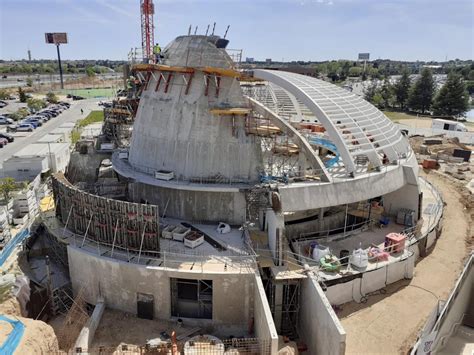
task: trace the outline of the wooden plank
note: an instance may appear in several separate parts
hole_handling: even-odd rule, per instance
[[[252,109],[246,108],[240,108],[234,107],[236,108],[224,108],[226,109],[214,108],[209,110],[211,114],[218,115],[246,115],[250,113]]]

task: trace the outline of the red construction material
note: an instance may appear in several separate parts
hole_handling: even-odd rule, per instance
[[[396,253],[403,252],[405,245],[406,236],[402,234],[396,233],[389,233],[385,238],[385,246],[386,250],[390,253]]]
[[[154,21],[153,23],[154,7],[153,0],[140,0],[141,22],[142,47],[143,55],[143,59],[147,60],[153,58],[154,31]]]
[[[312,132],[323,133],[327,130],[321,125],[313,125],[311,128]]]
[[[437,161],[433,159],[424,159],[422,163],[422,167],[425,169],[436,169],[437,167]]]

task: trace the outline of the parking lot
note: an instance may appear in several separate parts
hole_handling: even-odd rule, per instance
[[[100,109],[97,104],[99,100],[97,99],[88,99],[84,100],[78,101],[65,100],[72,105],[69,109],[63,111],[62,113],[46,122],[41,126],[37,128],[32,132],[23,132],[9,133],[15,138],[14,142],[8,143],[7,145],[0,149],[0,177],[3,177],[3,172],[2,165],[5,160],[9,158],[21,149],[30,144],[37,142],[38,140],[66,122],[75,122],[80,119],[84,118],[91,112],[89,111]],[[0,115],[10,112],[5,110],[8,106],[0,110]],[[6,132],[6,126],[0,126],[0,132]],[[83,110],[83,114],[81,114],[81,109]]]

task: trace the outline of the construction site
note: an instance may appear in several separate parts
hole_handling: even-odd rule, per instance
[[[202,35],[190,29],[158,51],[154,47],[153,0],[141,0],[142,49],[129,52],[129,64],[124,69],[124,89],[104,111],[105,119],[99,136],[77,141],[65,171],[53,174],[50,181],[51,194],[41,208],[34,232],[19,255],[17,268],[29,278],[28,297],[15,306],[30,318],[47,322],[54,330],[44,328],[22,342],[16,353],[135,354],[328,354],[361,353],[356,335],[363,341],[367,314],[369,306],[382,307],[384,298],[426,275],[423,264],[436,252],[446,222],[446,191],[437,189],[439,176],[466,181],[472,179],[470,161],[465,155],[470,148],[448,138],[407,137],[385,114],[362,98],[338,86],[318,78],[280,70],[264,69],[244,70],[241,65],[242,51],[229,48],[228,34],[218,35],[213,24]],[[418,331],[407,327],[404,342],[411,341],[408,348],[396,350],[407,353]],[[469,252],[461,235],[458,259],[460,264]],[[472,206],[472,196],[465,195],[467,212]],[[388,308],[379,312],[390,318],[392,313]],[[25,323],[25,337],[34,327]],[[418,328],[427,318],[413,320]],[[40,346],[34,338],[45,338]]]

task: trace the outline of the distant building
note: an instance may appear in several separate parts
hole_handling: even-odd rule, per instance
[[[246,57],[246,62],[249,63],[253,63],[255,61],[253,57]]]
[[[268,64],[272,63],[272,59],[270,58],[268,58],[264,61]]]

